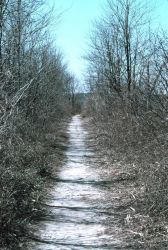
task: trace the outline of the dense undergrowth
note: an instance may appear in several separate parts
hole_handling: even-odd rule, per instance
[[[151,127],[151,117],[140,120],[133,116],[131,111],[125,105],[123,109],[116,101],[112,111],[108,110],[107,114],[105,108],[98,113],[90,113],[91,119],[99,146],[108,157],[109,164],[115,171],[115,166],[121,165],[121,172],[124,171],[129,177],[123,180],[130,182],[130,177],[133,176],[134,182],[130,196],[132,201],[129,204],[130,210],[128,213],[129,219],[125,218],[127,226],[136,235],[137,239],[135,239],[137,247],[142,247],[145,249],[163,249],[168,246],[167,237],[168,209],[167,210],[168,201],[167,196],[168,184],[167,163],[168,165],[167,126],[167,121],[158,122],[158,117],[155,121],[151,112],[153,118]]]
[[[7,136],[3,138],[3,143],[1,142],[0,180],[0,187],[1,191],[0,196],[0,204],[1,208],[0,215],[0,226],[1,230],[0,235],[0,247],[9,247],[9,249],[17,248],[18,244],[29,235],[28,226],[32,219],[40,215],[44,212],[41,206],[41,201],[45,194],[45,187],[52,176],[54,170],[58,167],[63,156],[63,152],[59,148],[60,140],[67,140],[62,129],[66,124],[68,118],[48,124],[48,129],[43,130],[35,129],[35,136],[31,134],[31,138],[26,136],[26,139],[20,134],[11,138],[11,137]]]
[[[61,53],[53,43],[50,37],[48,26],[51,20],[55,21],[61,16],[59,15],[54,19],[52,15],[52,11],[45,1],[21,0],[4,0],[0,2],[0,249],[4,246],[10,247],[26,235],[28,225],[32,218],[42,212],[39,204],[44,192],[47,179],[52,175],[52,157],[54,157],[54,163],[56,167],[61,157],[58,147],[61,138],[59,133],[62,129],[64,122],[71,115],[72,109],[72,97],[74,90],[74,77],[68,70]],[[11,249],[18,249],[16,246]]]
[[[101,146],[109,151],[112,168],[114,159],[127,167],[129,165],[128,172],[132,171],[136,179],[137,188],[133,195],[132,212],[138,217],[132,216],[132,224],[136,225],[135,221],[139,218],[139,230],[142,235],[143,242],[151,241],[152,246],[149,245],[150,249],[164,249],[165,246],[155,244],[159,236],[161,243],[167,244],[168,202],[167,192],[168,190],[168,174],[167,170],[168,162],[168,148],[167,144],[168,128],[168,55],[167,32],[152,28],[151,7],[149,3],[137,0],[130,1],[124,0],[111,0],[106,3],[102,17],[98,19],[90,36],[90,50],[86,55],[86,59],[89,65],[86,77],[86,81],[90,92],[90,96],[86,104],[85,109],[86,115],[90,114],[93,119]],[[143,248],[148,250],[148,244]]]
[[[143,205],[145,205],[144,210],[146,214],[157,215],[163,215],[167,216],[167,201],[167,192],[168,188],[167,183],[168,178],[167,173],[167,156],[168,152],[167,139],[167,121],[160,124],[155,123],[154,129],[150,124],[151,120],[149,116],[149,124],[144,124],[144,122],[137,119],[123,109],[122,111],[120,108],[109,115],[95,116],[94,117],[93,121],[100,132],[98,136],[103,147],[110,149],[113,157],[124,162],[125,164],[129,163],[135,166],[133,169],[136,173],[137,177],[140,181],[144,189]]]

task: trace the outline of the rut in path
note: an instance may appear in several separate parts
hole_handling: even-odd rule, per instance
[[[48,208],[48,215],[33,225],[35,229],[34,238],[29,249],[36,250],[54,250],[87,249],[122,249],[122,244],[117,236],[120,229],[117,227],[119,218],[114,211],[112,201],[114,194],[114,188],[108,175],[108,169],[104,174],[100,165],[100,156],[96,156],[93,143],[83,125],[83,121],[79,114],[72,118],[68,128],[69,140],[68,148],[66,153],[67,159],[66,163],[62,166],[51,192],[45,200]]]

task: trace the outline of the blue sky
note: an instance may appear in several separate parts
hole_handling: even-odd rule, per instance
[[[102,7],[104,0],[59,0],[53,1],[55,0],[49,0],[51,6],[55,2],[55,16],[59,12],[63,11],[63,14],[59,23],[54,27],[52,27],[51,31],[56,39],[56,43],[59,47],[63,53],[71,71],[81,80],[84,69],[84,61],[82,58],[87,48],[87,45],[89,33],[92,27],[92,20],[100,16]]]
[[[103,7],[107,0],[47,0],[47,2],[50,6],[55,5],[55,9],[53,15],[56,17],[58,13],[63,11],[63,14],[59,23],[51,27],[51,35],[54,39],[62,52],[63,52],[65,59],[69,66],[69,68],[82,82],[82,75],[86,66],[82,57],[87,49],[87,44],[90,31],[92,27],[92,21],[99,17],[103,12]],[[155,9],[153,13],[154,21],[156,27],[163,25],[162,26],[167,29],[168,27],[168,0],[146,0],[152,2]]]

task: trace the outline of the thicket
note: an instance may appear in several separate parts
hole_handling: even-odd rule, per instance
[[[48,155],[51,153],[50,142],[59,144],[56,135],[61,121],[70,115],[71,111],[71,103],[72,87],[74,83],[74,78],[68,71],[67,67],[63,62],[63,58],[61,54],[52,44],[47,31],[52,12],[48,9],[43,0],[34,1],[30,0],[0,0],[0,248],[9,244],[25,234],[26,227],[31,218],[37,214],[40,210],[39,201],[41,197],[41,191],[43,187],[47,176],[51,174],[51,169],[48,163]]]
[[[138,205],[146,215],[150,215],[168,217],[168,198],[167,194],[168,190],[168,117],[168,37],[166,32],[153,30],[149,14],[149,6],[142,1],[134,0],[109,0],[107,3],[104,16],[97,21],[94,26],[90,41],[90,50],[86,57],[89,65],[87,73],[86,79],[90,92],[90,96],[87,101],[85,108],[92,117],[96,127],[101,137],[100,141],[103,146],[111,150],[112,158],[116,158],[124,164],[131,163],[136,174],[140,181],[143,192],[137,199],[142,202]]]

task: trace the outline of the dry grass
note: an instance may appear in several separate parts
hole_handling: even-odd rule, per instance
[[[122,204],[125,208],[126,214],[123,222],[124,228],[128,229],[126,238],[128,242],[133,241],[132,243],[136,249],[167,249],[168,245],[168,223],[167,219],[168,215],[168,200],[167,196],[168,186],[168,167],[167,124],[163,124],[158,118],[151,114],[148,114],[141,120],[132,116],[127,110],[119,107],[109,114],[103,113],[95,114],[92,118],[92,124],[94,124],[94,132],[96,132],[96,137],[100,151],[102,148],[107,156],[107,161],[111,166],[113,170],[113,177],[121,172],[125,172],[125,188],[121,193],[121,200],[129,193],[128,203]],[[129,184],[133,181],[131,188],[128,188]],[[133,180],[130,176],[135,177]],[[117,168],[119,164],[121,168]]]
[[[57,122],[48,127],[47,131],[40,130],[36,130],[36,136],[31,133],[27,130],[30,136],[25,138],[21,133],[15,133],[13,137],[7,135],[2,137],[0,153],[1,154],[0,165],[0,208],[1,206],[0,215],[0,248],[7,246],[12,249],[17,249],[18,244],[23,237],[25,241],[25,235],[28,235],[27,226],[32,219],[44,212],[40,204],[42,199],[45,194],[45,186],[52,175],[54,170],[52,163],[54,157],[54,168],[58,167],[64,155],[59,153],[65,149],[59,147],[59,142],[67,139],[62,130],[66,124],[65,120],[60,123]]]

